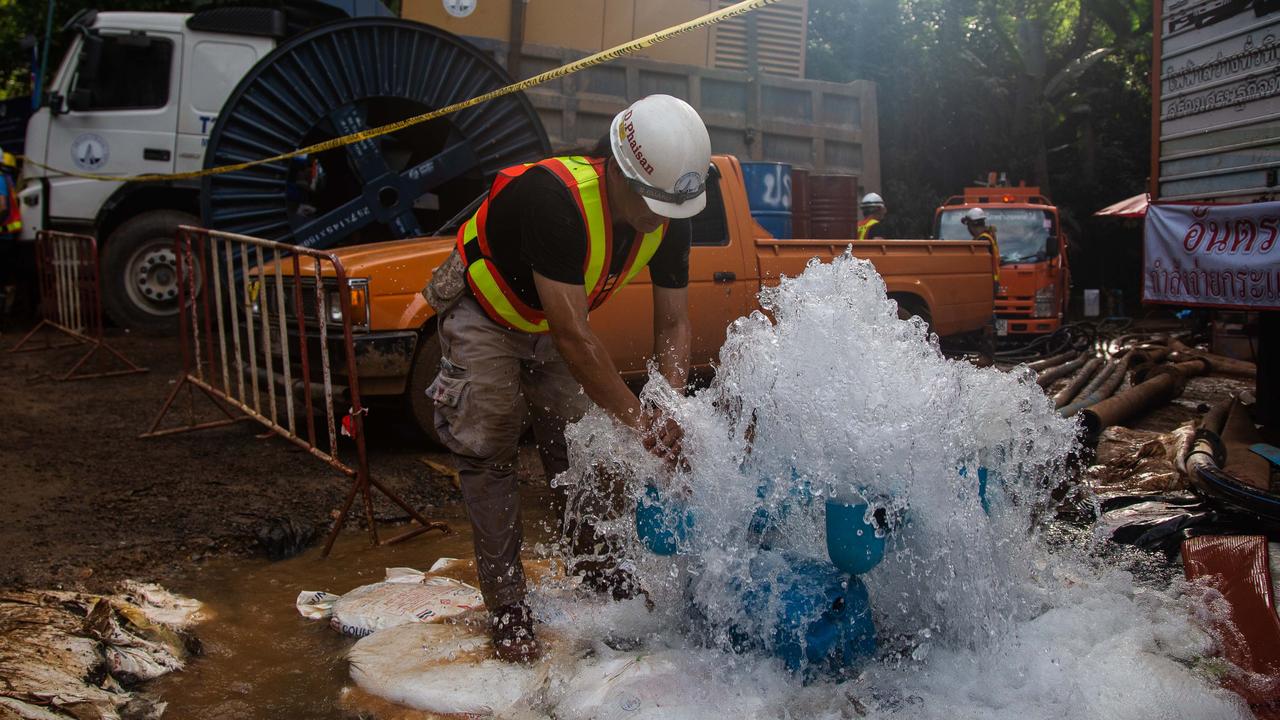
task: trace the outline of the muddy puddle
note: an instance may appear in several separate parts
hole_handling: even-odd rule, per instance
[[[173,584],[172,590],[204,601],[208,618],[196,628],[205,652],[183,671],[157,680],[147,689],[167,702],[166,718],[199,718],[203,720],[277,720],[306,717],[310,720],[342,720],[358,716],[342,706],[342,688],[351,686],[344,654],[356,640],[333,631],[326,622],[304,619],[294,607],[301,590],[324,590],[342,594],[360,585],[382,581],[387,567],[408,567],[425,570],[439,557],[473,557],[470,527],[460,506],[436,513],[434,517],[449,523],[454,532],[444,537],[435,531],[395,546],[370,547],[366,532],[344,531],[328,558],[320,558],[320,544],[293,558],[275,563],[264,559],[223,558],[211,561],[189,579]],[[525,515],[526,551],[548,535],[547,492],[531,491],[522,493]],[[383,538],[392,537],[404,527],[381,527]]]

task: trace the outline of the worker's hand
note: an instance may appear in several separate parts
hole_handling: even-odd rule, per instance
[[[682,447],[683,430],[675,420],[654,407],[642,412],[639,424],[642,445],[652,453],[665,461],[670,465],[675,465],[680,458]]]

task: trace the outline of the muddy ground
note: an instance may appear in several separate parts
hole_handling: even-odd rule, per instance
[[[8,352],[21,335],[11,331],[0,337],[0,485],[5,493],[0,512],[0,587],[73,588],[104,592],[122,578],[172,583],[214,555],[287,553],[291,546],[321,541],[351,482],[317,459],[278,438],[262,436],[262,426],[251,423],[141,440],[178,379],[182,361],[177,340],[113,333],[108,341],[149,373],[65,382],[52,379],[67,370],[84,351],[76,348],[17,354]],[[424,514],[460,499],[451,479],[422,462],[423,457],[446,463],[449,456],[431,450],[395,411],[375,409],[368,418],[372,474]],[[406,516],[402,510],[375,494],[375,515],[380,522]],[[362,515],[355,512],[346,532],[363,532]],[[523,475],[538,472],[532,455],[522,464]],[[180,424],[187,417],[179,411],[166,424]]]
[[[282,553],[321,541],[351,482],[320,461],[280,439],[263,435],[261,426],[250,423],[150,439],[137,438],[150,425],[177,380],[182,361],[177,340],[112,333],[108,341],[149,373],[61,383],[52,376],[69,368],[84,351],[76,348],[17,354],[7,353],[21,335],[11,331],[0,337],[0,473],[5,496],[0,509],[0,567],[0,587],[72,588],[103,592],[123,578],[170,583],[182,580],[211,556]],[[433,450],[411,430],[405,417],[389,409],[375,409],[368,418],[371,473],[428,516],[461,499],[451,479],[421,461],[448,462],[448,456]],[[1245,384],[1225,378],[1197,378],[1182,397],[1133,425],[1145,429],[1168,431]],[[375,493],[375,514],[380,522],[404,517],[405,513]],[[526,482],[541,482],[535,452],[522,452],[521,475]],[[354,513],[346,532],[364,532],[359,512]],[[186,417],[179,411],[169,422],[179,423]]]

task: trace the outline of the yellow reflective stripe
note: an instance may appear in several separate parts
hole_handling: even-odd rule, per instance
[[[664,225],[644,236],[641,246],[636,255],[634,263],[628,270],[624,278],[619,282],[614,291],[620,289],[632,280],[649,262],[656,253],[664,237]]]
[[[483,293],[484,298],[499,315],[511,326],[522,331],[532,333],[543,333],[548,331],[549,327],[545,319],[536,324],[528,322],[514,307],[503,293],[497,281],[490,271],[489,262],[481,260],[468,266],[468,273],[475,285]]]
[[[587,259],[584,271],[584,288],[589,295],[593,292],[606,270],[604,266],[608,231],[605,221],[599,177],[594,167],[585,157],[578,156],[552,158],[572,174],[576,181],[578,194],[581,198],[588,238]]]

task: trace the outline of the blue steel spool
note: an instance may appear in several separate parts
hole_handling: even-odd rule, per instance
[[[791,238],[791,210],[792,204],[791,181],[791,165],[784,163],[756,162],[745,162],[742,166],[751,215],[756,221],[776,238]]]

